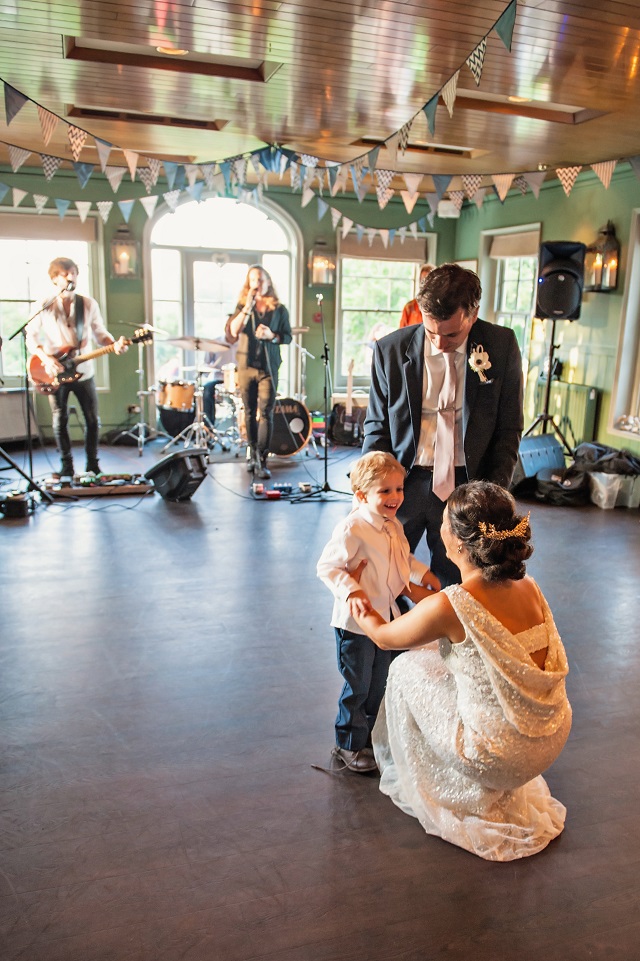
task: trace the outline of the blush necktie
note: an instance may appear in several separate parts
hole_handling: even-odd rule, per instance
[[[446,500],[455,487],[455,401],[456,384],[455,352],[444,352],[442,356],[445,364],[445,374],[438,402],[432,490],[442,501]]]
[[[410,565],[402,550],[399,540],[399,536],[397,528],[392,520],[388,519],[384,521],[383,528],[389,538],[390,544],[390,573],[395,572],[398,581],[404,585],[409,584],[410,574]]]

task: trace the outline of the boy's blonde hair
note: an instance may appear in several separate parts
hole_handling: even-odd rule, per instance
[[[361,492],[365,493],[371,488],[375,481],[394,471],[402,472],[403,477],[407,475],[404,468],[394,456],[389,453],[380,451],[373,451],[362,456],[355,464],[351,470],[350,475],[351,486],[354,493]]]

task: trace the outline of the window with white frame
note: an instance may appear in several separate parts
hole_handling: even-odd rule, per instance
[[[496,288],[496,323],[502,326],[510,327],[514,332],[523,356],[528,353],[532,318],[535,307],[536,282],[538,261],[537,257],[506,257],[499,260]]]
[[[336,318],[336,354],[334,387],[343,390],[347,383],[349,368],[353,365],[353,384],[366,387],[369,382],[373,349],[376,341],[399,327],[403,306],[415,297],[418,285],[420,266],[428,259],[427,252],[435,257],[435,235],[406,239],[403,244],[396,238],[394,246],[385,248],[380,238],[375,238],[371,245],[366,241],[359,242],[354,234],[342,240],[339,249],[339,276]]]

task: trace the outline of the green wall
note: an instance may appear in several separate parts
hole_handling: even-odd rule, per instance
[[[640,183],[627,165],[620,165],[607,191],[593,173],[581,173],[568,199],[557,179],[543,184],[538,200],[530,191],[525,195],[512,189],[503,205],[496,196],[487,197],[480,211],[474,203],[465,203],[459,221],[435,218],[433,230],[438,234],[438,261],[478,259],[482,231],[540,222],[542,240],[571,240],[591,243],[601,225],[612,219],[622,246],[618,292],[611,294],[585,293],[579,322],[560,322],[557,329],[559,346],[556,356],[564,362],[574,382],[591,384],[602,391],[603,400],[599,420],[598,439],[615,447],[624,446],[640,454],[640,442],[609,436],[605,430],[615,369],[627,256],[627,244],[633,207],[640,206]],[[115,196],[103,175],[95,173],[83,190],[72,171],[59,171],[49,184],[40,171],[30,170],[13,173],[7,168],[0,168],[0,181],[27,191],[76,200],[114,199],[114,207],[104,229],[105,317],[112,334],[130,336],[135,326],[153,319],[145,314],[143,280],[110,279],[109,254],[110,240],[122,220]],[[323,407],[322,328],[313,319],[317,311],[316,293],[323,292],[323,310],[330,350],[334,358],[335,288],[309,288],[305,269],[301,315],[292,319],[292,324],[310,327],[302,343],[318,359],[307,367],[307,402],[310,409]],[[137,350],[132,347],[124,357],[109,358],[111,390],[101,395],[100,406],[103,430],[125,422],[128,405],[137,403]],[[361,204],[353,195],[339,194],[334,198],[325,195],[325,201],[355,222],[368,227],[389,228],[403,226],[428,213],[428,205],[421,201],[409,216],[399,198],[395,198],[381,211],[375,198],[366,198]],[[309,250],[319,240],[325,240],[331,250],[336,244],[329,211],[319,222],[315,201],[302,209],[300,195],[280,186],[265,193],[297,222],[304,241],[304,264]],[[546,354],[544,323],[536,322],[530,358],[533,372]],[[135,205],[129,224],[132,234],[141,240],[147,219],[142,207]],[[118,193],[127,199],[146,196],[143,186],[125,179]],[[46,431],[50,421],[48,405],[38,397],[38,416]],[[11,210],[9,194],[0,209]]]

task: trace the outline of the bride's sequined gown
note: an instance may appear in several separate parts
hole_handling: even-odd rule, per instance
[[[541,774],[558,757],[571,728],[571,709],[565,693],[566,655],[547,603],[541,594],[545,623],[514,636],[473,597],[458,585],[446,589],[447,595],[467,633],[464,641],[456,645],[443,640],[420,650],[404,653],[392,662],[384,701],[373,732],[373,745],[381,777],[380,787],[403,811],[418,818],[427,833],[434,834],[489,860],[508,861],[538,852],[563,830],[566,808],[551,795]],[[549,646],[544,672],[536,666],[528,653]]]

